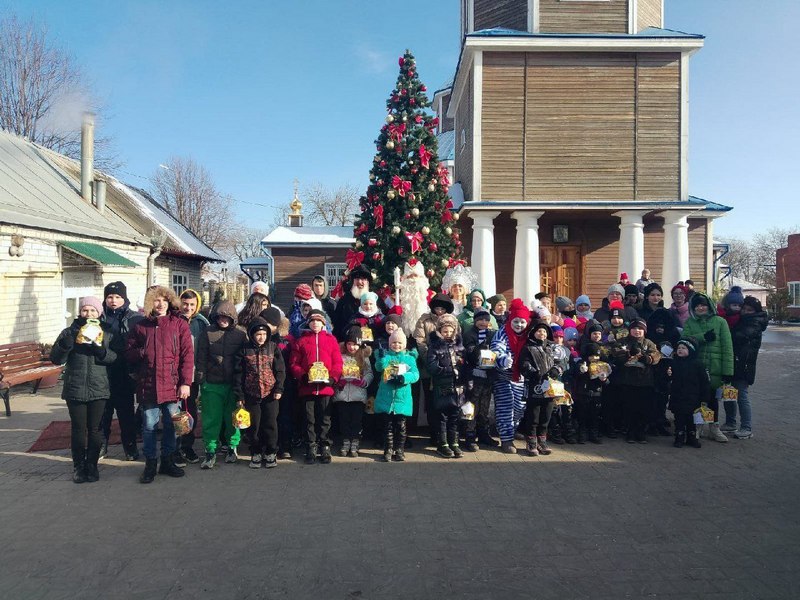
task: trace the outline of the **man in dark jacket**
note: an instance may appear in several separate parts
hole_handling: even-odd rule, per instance
[[[734,373],[732,385],[737,388],[738,394],[737,400],[724,402],[726,417],[726,422],[722,429],[724,431],[734,430],[733,435],[738,439],[747,439],[752,438],[751,407],[748,395],[749,386],[753,384],[755,380],[757,360],[763,334],[767,327],[769,318],[758,299],[752,296],[746,296],[742,302],[739,320],[731,329],[734,359]],[[740,415],[740,427],[736,430],[736,414],[737,404]]]
[[[341,342],[345,341],[347,333],[353,318],[360,308],[362,295],[370,291],[369,287],[371,279],[371,275],[368,269],[361,264],[351,271],[348,277],[343,284],[343,296],[338,299],[334,312],[331,316],[334,336]],[[379,297],[378,306],[382,313],[386,313],[386,306]]]
[[[116,409],[126,461],[138,461],[139,455],[137,446],[134,404],[134,381],[130,376],[129,367],[124,355],[129,334],[135,324],[142,318],[140,314],[131,310],[126,287],[122,281],[114,281],[105,286],[104,293],[103,311],[100,317],[101,321],[108,324],[112,333],[113,349],[117,359],[108,366],[110,393],[101,422],[101,427],[104,439],[100,454],[101,458],[107,455],[113,413]]]
[[[607,297],[603,299],[601,308],[594,313],[594,319],[601,323],[609,322],[610,316],[610,310],[609,306],[612,301],[618,301],[622,302],[625,297],[625,288],[619,284],[614,284],[608,288]],[[624,308],[623,318],[625,323],[629,323],[639,316],[634,307],[626,304]]]

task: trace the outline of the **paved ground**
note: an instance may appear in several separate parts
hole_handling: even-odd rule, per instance
[[[755,439],[724,444],[706,442],[701,450],[672,448],[670,438],[643,446],[608,441],[602,446],[559,447],[551,457],[529,458],[484,451],[458,461],[438,459],[429,451],[413,449],[406,464],[382,464],[372,449],[361,459],[335,459],[331,466],[290,463],[269,471],[248,469],[245,460],[207,472],[191,465],[182,481],[161,477],[147,487],[136,482],[143,464],[119,462],[120,447],[101,465],[101,482],[74,486],[67,451],[30,454],[24,453],[48,421],[69,418],[56,392],[32,396],[20,391],[12,399],[13,417],[0,417],[0,525],[3,555],[0,561],[0,595],[3,599],[210,598],[519,598],[657,598],[752,599],[797,598],[796,573],[800,558],[800,485],[797,390],[800,385],[800,329],[773,329],[764,341],[757,385],[752,390]]]

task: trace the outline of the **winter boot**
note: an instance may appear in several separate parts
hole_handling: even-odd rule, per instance
[[[686,444],[691,447],[696,448],[701,448],[701,443],[698,438],[695,432],[687,432],[686,440]]]
[[[539,451],[537,445],[537,438],[534,436],[530,436],[526,438],[526,450],[530,456],[539,456]]]
[[[576,433],[575,428],[570,425],[566,427],[564,438],[567,444],[577,444],[577,437]]]
[[[152,459],[146,458],[144,471],[140,477],[140,483],[147,484],[152,483],[156,475],[158,463],[158,459]]]
[[[577,443],[582,445],[586,443],[587,439],[587,431],[585,427],[581,427],[578,429],[577,438]]]
[[[599,434],[599,428],[592,428],[589,430],[589,434],[588,438],[591,443],[598,444],[602,444],[602,439]]]
[[[355,458],[359,456],[359,450],[360,440],[358,438],[350,440],[350,448],[348,456],[352,458]]]
[[[83,483],[87,481],[85,465],[83,462],[75,462],[74,467],[72,479],[74,483],[78,484]]]
[[[549,455],[553,452],[549,447],[547,441],[547,435],[537,436],[537,446],[538,450],[541,455]]]
[[[383,458],[384,462],[391,462],[394,446],[394,430],[391,426],[384,432]]]
[[[341,457],[345,457],[349,454],[351,446],[351,440],[347,439],[343,439],[341,448],[340,449],[339,454]]]
[[[399,462],[404,462],[405,460],[405,455],[404,448],[401,446],[394,451],[393,460]]]
[[[456,431],[455,434],[448,433],[448,445],[453,454],[453,458],[459,458],[463,457],[463,452],[459,445],[458,433]]]
[[[317,443],[308,443],[305,456],[305,464],[313,464],[316,462],[317,448]]]
[[[332,457],[331,448],[329,444],[323,444],[321,448],[321,455],[320,462],[323,464],[330,464],[332,461]]]
[[[493,448],[498,447],[499,445],[498,441],[492,437],[487,429],[480,428],[477,432],[477,440],[480,445],[482,445]]]
[[[454,457],[454,453],[450,446],[449,446],[447,442],[447,438],[444,434],[440,434],[438,442],[437,453],[441,456],[448,459]]]
[[[686,436],[684,432],[676,432],[673,445],[676,448],[682,448],[684,445]]]
[[[175,464],[173,455],[171,454],[168,456],[162,456],[161,463],[158,473],[163,474],[176,478],[185,476],[185,472],[183,468],[179,467]]]
[[[501,443],[501,449],[504,453],[511,454],[517,454],[517,450],[512,441],[505,441]]]
[[[95,482],[99,481],[99,472],[97,462],[91,461],[87,461],[85,468],[86,478],[86,482]]]
[[[712,440],[718,442],[724,443],[728,441],[727,436],[721,431],[718,423],[710,423],[709,426],[709,432],[708,437]]]
[[[465,437],[465,446],[467,451],[472,452],[478,452],[479,448],[477,441],[477,437],[475,431],[467,431]]]
[[[560,424],[554,426],[549,429],[549,433],[551,441],[556,444],[561,445],[565,444],[565,440],[562,433],[562,427]]]

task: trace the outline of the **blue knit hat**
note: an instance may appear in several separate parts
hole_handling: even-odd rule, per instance
[[[744,301],[744,297],[742,289],[740,286],[732,286],[729,291],[724,297],[722,302],[723,306],[727,308],[732,304],[737,304],[741,306]]]

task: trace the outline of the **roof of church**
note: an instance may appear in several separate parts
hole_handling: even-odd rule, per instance
[[[611,33],[549,33],[539,32],[535,33],[504,28],[493,28],[480,30],[467,34],[467,37],[519,37],[542,38],[598,38],[602,39],[609,38],[630,39],[653,38],[675,38],[706,39],[703,35],[684,32],[676,30],[648,27],[635,34]]]

